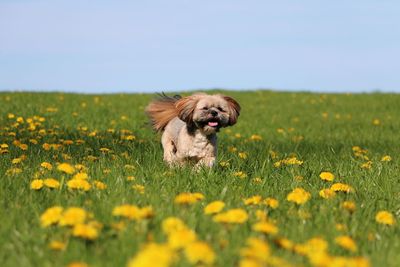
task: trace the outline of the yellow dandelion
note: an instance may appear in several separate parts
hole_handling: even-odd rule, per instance
[[[319,176],[322,180],[329,181],[333,181],[335,177],[334,174],[333,174],[330,172],[321,172]]]
[[[357,246],[355,242],[351,237],[344,235],[343,235],[335,238],[335,243],[344,248],[352,252],[356,252],[357,250]]]
[[[243,200],[244,204],[247,205],[257,205],[261,203],[262,199],[263,198],[259,195],[254,195],[256,196],[253,196],[249,198]]]
[[[248,155],[246,152],[239,152],[238,155],[241,159],[247,159]]]
[[[221,167],[227,167],[231,164],[227,161],[222,161],[219,163]]]
[[[149,207],[140,208],[134,205],[125,204],[123,205],[117,206],[113,209],[112,214],[114,216],[124,217],[131,220],[139,220],[152,217],[154,214],[152,207],[148,206]]]
[[[46,187],[50,188],[55,189],[60,187],[60,183],[56,179],[50,178],[48,178],[43,181],[45,182],[43,182]]]
[[[356,206],[355,202],[351,201],[345,201],[341,203],[341,207],[344,209],[348,210],[350,212],[354,212],[356,210]]]
[[[88,179],[88,174],[84,172],[78,172],[80,173],[76,173],[73,177],[72,179],[84,180]]]
[[[263,204],[273,209],[274,209],[278,208],[279,204],[279,201],[277,199],[268,197],[269,198],[266,198],[263,202]]]
[[[333,189],[327,188],[329,189],[323,189],[319,191],[320,198],[321,197],[325,199],[327,199],[334,198],[336,195],[335,191],[331,190]]]
[[[52,164],[51,164],[47,162],[42,162],[40,166],[44,168],[44,169],[51,170],[52,170],[53,167]]]
[[[101,190],[105,190],[107,187],[108,186],[104,183],[100,181],[96,181],[98,180],[94,181],[94,184],[97,189]]]
[[[191,243],[197,240],[197,238],[196,234],[193,230],[186,228],[183,229],[178,231],[174,231],[169,234],[168,237],[168,245],[172,248],[177,249],[184,248]]]
[[[133,189],[139,193],[140,194],[144,194],[145,190],[145,187],[144,186],[139,184],[136,184],[132,186],[132,190]]]
[[[127,179],[125,180],[130,181],[134,181],[136,179],[135,176],[127,176]]]
[[[294,243],[290,240],[286,238],[278,238],[273,241],[280,247],[286,250],[292,250],[294,247]]]
[[[205,263],[203,264],[211,265],[214,263],[216,256],[214,252],[208,244],[204,242],[200,241],[197,241],[190,244],[185,247],[185,255],[189,262],[192,264]]]
[[[99,234],[97,228],[89,224],[84,224],[80,223],[75,225],[74,226],[72,233],[73,236],[78,237],[89,240],[93,240],[97,238]]]
[[[229,223],[236,224],[234,223],[240,224],[246,222],[248,218],[248,215],[246,211],[242,209],[232,209],[222,213],[220,213],[216,215],[213,217],[213,221],[223,223]]]
[[[210,203],[204,208],[204,213],[207,214],[213,214],[218,213],[225,207],[225,203],[221,201],[214,201]]]
[[[83,209],[79,207],[71,207],[69,208],[68,208],[63,212],[61,217],[59,221],[59,225],[62,226],[73,226],[75,225],[84,223],[86,219],[88,216],[87,212]]]
[[[164,219],[162,223],[162,228],[164,233],[168,235],[172,233],[173,232],[182,230],[187,228],[187,227],[184,222],[180,219],[176,217],[169,217],[165,219]]]
[[[311,197],[311,194],[302,188],[295,188],[294,190],[287,195],[287,200],[291,202],[293,202],[299,205],[306,203]]]
[[[349,192],[354,192],[354,189],[349,185],[342,183],[337,183],[333,184],[330,188],[332,190],[336,192],[340,191],[342,192],[351,193]]]
[[[21,150],[26,151],[28,149],[28,145],[24,144],[20,144],[19,147]]]
[[[88,267],[88,264],[87,264],[83,262],[72,262],[68,264],[67,267]]]
[[[386,155],[382,157],[381,160],[383,162],[388,162],[392,161],[392,157],[388,155]]]
[[[260,239],[251,237],[246,240],[246,244],[248,245],[240,250],[240,255],[245,258],[255,260],[257,263],[262,262],[266,262],[270,256],[270,248],[266,242]],[[259,264],[255,266],[264,266]],[[252,265],[245,265],[248,266],[254,266]]]
[[[168,246],[169,245],[163,244],[149,243],[142,248],[128,263],[127,267],[165,267],[172,266],[176,259],[177,258],[173,249]]]
[[[32,180],[32,181],[30,185],[30,188],[34,190],[39,190],[43,187],[44,183],[42,179],[36,179]]]
[[[75,168],[71,165],[67,163],[62,163],[57,166],[57,170],[58,170],[65,173],[69,174],[73,174],[75,172]]]
[[[347,231],[347,226],[343,224],[339,223],[335,224],[335,226],[336,230],[341,231]]]
[[[259,209],[255,211],[256,218],[257,220],[263,222],[261,221],[266,221],[267,219],[267,214],[265,210],[261,210]]]
[[[274,235],[278,233],[278,228],[275,224],[265,221],[263,222],[259,222],[253,225],[252,229],[257,232],[260,232],[271,235]]]
[[[90,190],[91,186],[88,182],[88,181],[80,179],[72,179],[67,182],[67,187],[70,189],[79,189],[84,191],[88,191]]]
[[[58,223],[61,218],[62,212],[63,212],[63,208],[59,206],[53,206],[55,207],[48,208],[40,217],[41,226],[43,227],[47,227],[53,224],[54,224]]]
[[[262,183],[262,179],[260,177],[256,177],[252,179],[252,182],[255,184],[261,184]]]
[[[179,193],[175,198],[174,202],[177,204],[191,204],[195,203],[204,198],[204,195],[200,193]]]
[[[251,135],[250,139],[254,141],[258,141],[262,140],[262,137],[260,135],[254,134],[252,135]]]
[[[54,241],[54,240],[49,243],[49,248],[53,250],[60,251],[65,250],[66,246],[66,243],[59,241]]]
[[[371,169],[372,167],[373,162],[372,161],[368,161],[360,165],[361,168],[366,169]]]
[[[383,210],[377,213],[375,217],[376,222],[381,224],[388,225],[393,225],[395,224],[395,220],[393,214],[387,211]]]
[[[240,177],[239,178],[243,179],[247,177],[247,174],[246,173],[242,171],[237,171],[239,172],[235,172],[232,174],[236,177]]]
[[[12,164],[18,164],[22,162],[22,158],[15,158],[12,160]]]

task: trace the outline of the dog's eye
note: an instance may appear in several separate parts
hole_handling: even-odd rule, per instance
[[[203,107],[202,110],[208,110],[208,107]]]
[[[217,109],[222,112],[224,112],[223,108],[219,107]]]

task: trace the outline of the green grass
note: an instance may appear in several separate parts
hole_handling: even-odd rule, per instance
[[[257,91],[253,92],[223,92],[240,101],[242,111],[237,124],[221,131],[218,136],[219,162],[228,160],[229,166],[194,172],[187,168],[169,170],[163,163],[160,136],[151,131],[143,111],[153,95],[139,94],[87,95],[52,93],[0,93],[0,144],[9,144],[8,153],[0,154],[0,219],[0,261],[2,266],[65,266],[74,261],[82,261],[91,266],[125,266],[151,235],[157,243],[165,242],[166,238],[161,229],[161,221],[169,216],[177,216],[196,232],[199,239],[209,243],[217,255],[215,266],[237,266],[240,259],[239,252],[249,236],[264,238],[268,243],[273,254],[295,265],[309,265],[307,258],[274,245],[274,238],[252,231],[251,226],[256,222],[255,209],[264,209],[279,228],[279,237],[285,237],[296,243],[302,243],[313,237],[321,237],[329,243],[330,255],[350,257],[359,256],[367,258],[373,266],[398,266],[400,259],[400,230],[399,226],[400,194],[399,164],[400,94],[322,94]],[[41,228],[39,217],[47,208],[56,205],[65,207],[77,206],[89,211],[104,226],[97,240],[90,242],[71,236],[69,229],[55,226],[47,228]],[[65,183],[70,177],[56,170],[57,162],[79,163],[88,167],[89,181],[100,180],[108,186],[106,190],[70,191]],[[224,226],[213,221],[211,216],[202,214],[204,206],[214,200],[223,200],[226,204],[225,210],[232,208],[244,208],[249,214],[249,220],[245,224]],[[128,223],[125,231],[119,232],[110,226],[121,219],[112,216],[112,208],[125,203],[153,207],[155,215],[152,219]],[[329,171],[335,174],[335,181],[349,184],[356,190],[353,194],[338,193],[334,199],[324,200],[318,194],[320,189],[329,187],[333,182],[322,181],[319,177],[320,171]],[[54,165],[53,170],[37,174],[42,178],[52,177],[63,182],[60,190],[42,189],[38,191],[30,190],[30,182],[41,169],[40,164],[46,161]],[[280,204],[275,211],[263,206],[244,206],[243,199],[255,195],[277,198]],[[206,198],[187,207],[174,204],[175,195],[182,192],[201,192]],[[287,194],[296,187],[301,187],[311,193],[311,199],[301,207],[286,200]],[[335,244],[334,238],[343,234],[351,236],[358,246],[358,252],[349,252]],[[397,222],[392,227],[375,223],[375,214],[381,210],[391,211]],[[366,161],[353,155],[352,146],[358,146],[369,151],[367,155],[372,162],[372,169],[364,169],[359,166]],[[305,163],[299,166],[274,167],[275,161],[294,155]],[[85,140],[84,144],[63,145],[58,151],[42,149],[43,143],[60,144],[64,140],[80,140]],[[60,240],[68,244],[64,251],[53,251],[48,248],[50,240]],[[38,116],[46,119],[34,130],[30,130],[26,119]],[[356,211],[351,214],[339,205],[347,199],[356,202]],[[136,139],[132,141],[121,140],[120,136],[123,129],[131,130]],[[140,194],[131,188],[133,184],[145,185],[145,194]],[[29,145],[25,152],[12,143],[16,140]],[[189,266],[181,253],[176,266]],[[244,171],[248,177],[243,179],[233,176],[236,171]],[[17,164],[12,164],[12,160],[26,154],[26,159]],[[380,162],[383,155],[391,155],[392,162]],[[339,231],[334,227],[338,223],[345,225],[347,230]],[[18,174],[6,173],[14,167],[23,171]],[[262,140],[254,141],[249,138],[254,134],[262,136]],[[278,160],[270,157],[270,150],[278,153]],[[247,152],[247,159],[239,158],[238,152]],[[109,148],[111,153],[102,153],[99,148]],[[22,117],[24,122],[16,125],[16,117]],[[127,176],[136,176],[135,181],[127,181]],[[226,246],[220,247],[220,240],[227,240]],[[89,155],[97,157],[95,161],[87,160]],[[261,183],[253,182],[255,177],[261,177]],[[31,138],[37,140],[38,144],[29,143]],[[311,215],[306,219],[298,213]],[[374,119],[380,120],[378,126],[373,123]],[[238,148],[236,152],[231,152],[230,147]],[[135,169],[126,168],[125,165],[133,165]],[[95,130],[97,136],[88,136]],[[7,114],[14,114],[15,118],[9,118]]]

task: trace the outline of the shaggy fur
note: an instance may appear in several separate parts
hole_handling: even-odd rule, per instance
[[[204,166],[213,166],[217,153],[217,138],[216,134],[220,128],[234,125],[236,122],[240,113],[240,105],[233,98],[219,94],[213,95],[209,95],[201,93],[181,98],[179,96],[171,97],[163,95],[158,99],[150,103],[146,108],[146,112],[151,120],[154,129],[159,132],[163,132],[161,141],[164,149],[164,161],[171,165],[181,165],[187,162],[193,162],[197,167]]]

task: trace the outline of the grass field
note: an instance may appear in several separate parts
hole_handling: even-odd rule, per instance
[[[67,266],[74,262],[78,266],[147,266],[170,266],[193,266],[197,265],[234,266],[400,266],[400,174],[399,170],[400,134],[400,94],[321,94],[256,91],[252,92],[223,92],[238,100],[243,108],[237,125],[222,130],[218,137],[218,165],[213,169],[194,172],[189,168],[170,169],[163,164],[160,137],[149,128],[143,109],[155,95],[136,94],[86,95],[51,93],[0,93],[0,178],[0,219],[0,266]],[[218,200],[226,204],[220,212],[217,204],[207,208],[218,215],[203,213],[208,203]],[[178,195],[185,192],[200,193],[192,195]]]

